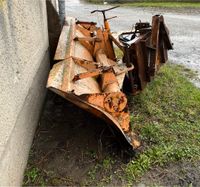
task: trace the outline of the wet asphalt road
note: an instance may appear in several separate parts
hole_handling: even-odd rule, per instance
[[[174,50],[169,52],[169,59],[172,63],[181,64],[185,65],[186,67],[198,72],[198,77],[200,80],[200,9],[178,9],[156,8],[145,8],[125,7],[121,7],[108,12],[108,17],[115,16],[119,17],[110,21],[112,32],[123,31],[130,31],[133,24],[137,22],[138,20],[151,22],[151,17],[156,14],[160,14],[164,15],[165,21],[170,31],[171,40],[174,44]],[[71,16],[75,17],[80,20],[89,21],[94,21],[101,25],[102,25],[102,14],[90,14],[90,11],[97,9],[103,9],[111,6],[108,5],[98,5],[86,4],[81,1],[77,0],[66,0],[66,12],[67,16]],[[200,82],[197,78],[197,80],[193,82],[200,87]]]

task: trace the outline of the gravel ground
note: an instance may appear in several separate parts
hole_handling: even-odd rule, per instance
[[[169,53],[169,58],[172,63],[181,64],[197,72],[198,76],[197,76],[196,80],[193,80],[196,86],[200,87],[200,31],[200,9],[195,9],[181,8],[177,9],[169,8],[171,9],[163,8],[147,8],[125,7],[120,7],[120,8],[113,10],[108,13],[108,17],[115,16],[119,17],[110,21],[112,31],[115,32],[126,31],[130,31],[133,25],[140,20],[145,21],[151,22],[151,17],[156,14],[160,14],[164,15],[165,21],[170,31],[171,40],[174,44],[174,50]],[[108,5],[104,5],[86,4],[79,0],[66,0],[66,15],[76,17],[77,19],[82,20],[94,21],[101,25],[102,25],[102,14],[90,14],[91,11],[95,9],[103,9],[111,6]]]

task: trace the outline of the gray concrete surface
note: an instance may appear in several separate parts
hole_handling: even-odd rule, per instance
[[[28,154],[32,141],[34,132],[38,122],[46,91],[45,85],[49,69],[49,49],[47,22],[46,1],[44,0],[8,0],[0,0],[0,186],[17,186],[21,185],[24,169],[26,165]],[[52,0],[55,6],[55,0]]]
[[[174,63],[183,65],[198,72],[198,76],[196,80],[192,80],[196,85],[200,87],[200,31],[200,9],[183,8],[177,9],[169,8],[171,9],[163,8],[146,8],[124,7],[122,6],[107,13],[108,17],[115,16],[119,17],[110,21],[112,31],[130,31],[133,25],[140,20],[145,21],[151,22],[151,17],[156,14],[163,14],[167,25],[170,31],[171,40],[174,44],[174,50],[169,52],[169,60]],[[113,6],[111,5],[106,5],[106,6],[94,4],[86,4],[81,0],[66,0],[66,14],[69,16],[74,16],[80,20],[84,20],[95,21],[100,25],[102,25],[102,14],[90,14],[91,11],[95,9],[102,9]]]
[[[60,23],[62,26],[65,20],[65,0],[58,0],[59,4],[59,11]]]

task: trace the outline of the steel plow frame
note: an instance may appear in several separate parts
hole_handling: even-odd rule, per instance
[[[163,16],[157,15],[153,17],[152,26],[148,23],[144,23],[140,22],[136,24],[134,32],[122,33],[119,38],[115,38],[110,31],[110,27],[105,12],[114,8],[103,10],[97,10],[103,13],[104,17],[104,27],[103,29],[96,26],[96,23],[92,22],[78,21],[72,17],[66,17],[65,22],[59,40],[54,59],[56,62],[50,72],[48,80],[47,87],[54,92],[83,109],[101,118],[118,129],[133,148],[134,149],[138,148],[141,144],[136,134],[132,131],[130,123],[130,117],[126,95],[121,90],[127,91],[135,95],[144,89],[145,85],[149,82],[159,69],[160,65],[167,61],[167,50],[173,48],[169,36],[169,32],[164,22]],[[123,59],[119,62],[116,58],[113,45],[114,43],[123,51],[124,55]]]

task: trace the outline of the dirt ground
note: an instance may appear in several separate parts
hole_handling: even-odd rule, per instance
[[[143,184],[150,185],[155,184],[165,186],[189,186],[191,183],[193,187],[194,186],[198,187],[200,184],[200,162],[193,163],[185,162],[181,162],[174,164],[172,163],[162,168],[158,167],[152,168],[147,174],[143,176],[140,182],[141,183],[145,183]]]
[[[35,168],[37,168],[37,178],[29,182],[27,176],[30,174],[25,174],[24,183],[26,185],[49,185],[92,186],[106,186],[118,186],[127,185],[126,181],[124,181],[122,169],[130,159],[134,159],[134,157],[137,152],[130,151],[123,138],[119,138],[115,131],[114,131],[104,122],[52,93],[49,92],[43,114],[36,132],[29,158],[27,169],[29,172]],[[181,186],[189,186],[192,182],[193,186],[200,186],[200,163],[179,162],[177,163],[172,163],[164,167],[154,167],[140,179],[134,183],[137,185],[146,185],[150,186],[155,185],[172,186],[176,185]]]
[[[49,92],[43,114],[36,132],[29,158],[28,168],[33,167],[39,169],[43,178],[38,181],[27,183],[30,185],[38,185],[44,178],[45,184],[52,185],[85,185],[94,182],[90,173],[95,171],[94,175],[96,175],[95,167],[99,164],[103,162],[106,157],[110,159],[108,164],[112,164],[112,169],[116,168],[120,164],[126,163],[134,154],[134,152],[127,152],[129,146],[125,143],[123,138],[117,138],[117,134],[103,121],[88,113],[54,94]],[[105,177],[105,173],[100,174],[99,178]],[[111,163],[114,158],[115,163]],[[27,181],[26,175],[24,181]]]

